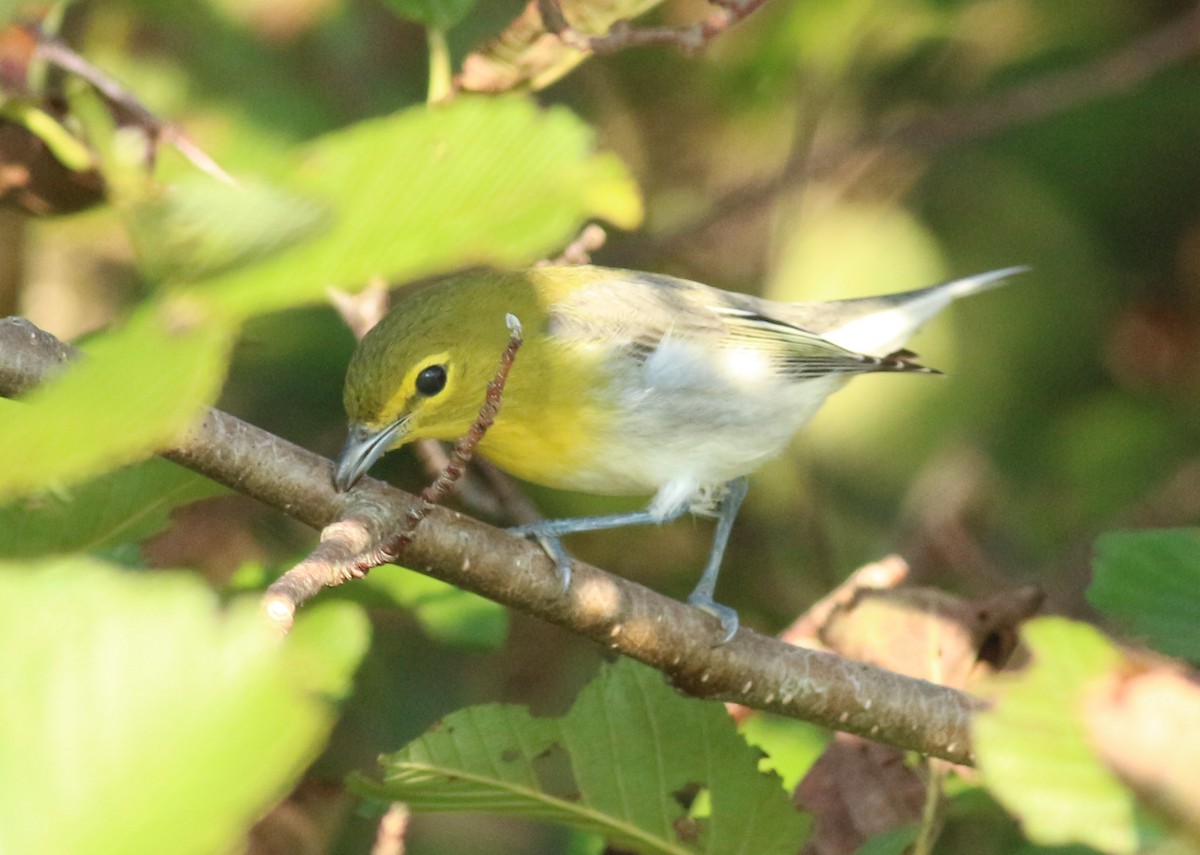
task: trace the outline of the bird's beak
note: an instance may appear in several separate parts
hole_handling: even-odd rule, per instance
[[[369,469],[399,439],[407,433],[408,419],[404,417],[381,430],[374,431],[362,425],[351,425],[346,441],[335,464],[333,483],[338,492],[343,492],[351,488]]]

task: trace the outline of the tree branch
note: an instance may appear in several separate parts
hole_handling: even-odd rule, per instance
[[[403,555],[406,566],[550,622],[660,670],[680,689],[695,696],[729,701],[798,718],[960,763],[971,763],[968,723],[979,702],[964,693],[819,651],[805,650],[743,628],[727,645],[713,647],[720,633],[711,616],[630,581],[575,561],[570,589],[564,595],[552,561],[534,544],[438,506],[415,532]],[[177,444],[162,455],[319,529],[341,519],[343,530],[371,545],[385,542],[420,503],[415,497],[368,477],[349,495],[334,492],[330,461],[217,410],[208,408]],[[29,390],[57,372],[76,351],[22,319],[0,320],[0,394],[11,396]]]

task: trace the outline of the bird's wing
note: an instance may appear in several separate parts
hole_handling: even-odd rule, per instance
[[[811,331],[772,315],[768,301],[719,291],[700,284],[660,275],[621,271],[610,278],[599,278],[556,302],[551,311],[552,334],[579,342],[597,343],[620,350],[632,357],[644,361],[666,341],[690,341],[712,351],[747,347],[762,352],[780,374],[798,379],[838,374],[878,371],[930,371],[903,357],[875,357],[848,350]]]
[[[726,305],[715,309],[727,326],[727,339],[730,346],[748,346],[760,348],[767,352],[781,373],[796,378],[806,378],[837,374],[849,374],[879,371],[932,371],[912,361],[909,353],[878,357],[847,350],[815,333],[790,323],[749,309]]]
[[[633,357],[643,359],[655,350],[668,336],[715,344],[724,332],[724,324],[716,314],[695,303],[690,294],[690,283],[670,277],[636,272],[591,268],[595,278],[563,295],[550,306],[550,335],[579,343],[598,344],[627,352]]]

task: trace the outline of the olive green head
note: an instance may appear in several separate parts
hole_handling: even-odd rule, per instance
[[[338,463],[335,482],[339,489],[347,489],[385,452],[413,440],[423,438],[454,439],[466,433],[484,403],[487,385],[495,374],[510,337],[505,316],[514,314],[528,331],[544,326],[545,310],[540,306],[536,288],[524,274],[481,271],[465,274],[402,293],[388,314],[361,340],[348,368],[343,401],[351,429]]]

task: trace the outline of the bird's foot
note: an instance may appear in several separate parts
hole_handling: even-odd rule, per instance
[[[699,592],[693,592],[688,598],[689,605],[715,617],[720,623],[723,633],[722,637],[714,646],[719,647],[729,642],[737,634],[739,627],[739,618],[735,609],[715,602],[710,594]]]
[[[572,572],[572,559],[563,546],[559,537],[543,533],[537,523],[508,528],[509,533],[523,538],[535,540],[542,548],[555,564],[555,568],[560,584],[560,593],[565,594],[569,588]]]

